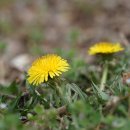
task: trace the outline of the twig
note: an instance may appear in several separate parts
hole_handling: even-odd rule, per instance
[[[100,125],[99,123],[95,129],[96,130],[100,130]]]
[[[0,93],[0,96],[4,96],[10,99],[15,99],[17,97],[13,95],[4,94]]]
[[[67,107],[65,106],[63,106],[59,108],[58,107],[57,111],[59,115],[63,115],[67,113]]]

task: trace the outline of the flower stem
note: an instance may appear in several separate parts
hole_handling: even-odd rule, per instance
[[[103,91],[105,87],[106,79],[107,81],[108,69],[108,63],[106,62],[105,61],[104,68],[103,72],[100,86],[100,90]]]

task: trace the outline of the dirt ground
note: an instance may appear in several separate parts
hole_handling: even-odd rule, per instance
[[[56,48],[63,49],[65,52],[72,48],[77,50],[78,54],[84,57],[88,61],[90,60],[86,52],[88,47],[92,44],[96,42],[102,41],[119,42],[123,44],[129,43],[130,39],[130,0],[68,0],[5,0],[1,0],[0,3],[0,72],[0,83],[5,84],[11,81],[19,76],[20,72],[26,70],[25,66],[29,65],[34,57],[36,56],[34,52],[39,51],[46,53],[53,53]]]

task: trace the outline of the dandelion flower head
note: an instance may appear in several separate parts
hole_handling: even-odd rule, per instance
[[[62,73],[63,72],[67,71],[69,69],[69,65],[66,60],[62,59],[60,56],[53,54],[50,54],[43,56],[37,59],[37,60],[33,62],[32,66],[29,68],[28,73],[28,81],[29,83],[37,86],[42,83],[48,81],[49,76],[50,78],[54,78],[56,76],[60,76]]]
[[[118,52],[124,50],[124,49],[121,45],[120,43],[113,43],[105,42],[102,42],[98,43],[89,48],[88,52],[90,55],[101,54],[109,54]]]

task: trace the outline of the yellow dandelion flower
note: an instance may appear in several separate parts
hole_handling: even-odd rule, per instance
[[[101,42],[99,43],[98,43],[89,48],[88,52],[90,55],[101,54],[109,54],[118,52],[124,50],[124,48],[118,43],[113,43],[105,42]]]
[[[34,61],[32,65],[28,71],[28,81],[29,83],[37,86],[38,85],[46,81],[48,81],[49,76],[51,78],[55,78],[53,77],[58,76],[62,74],[62,72],[64,72],[68,70],[69,69],[69,65],[66,60],[62,59],[60,56],[53,54],[49,54],[45,56],[43,56],[40,58],[39,58],[35,61]]]

